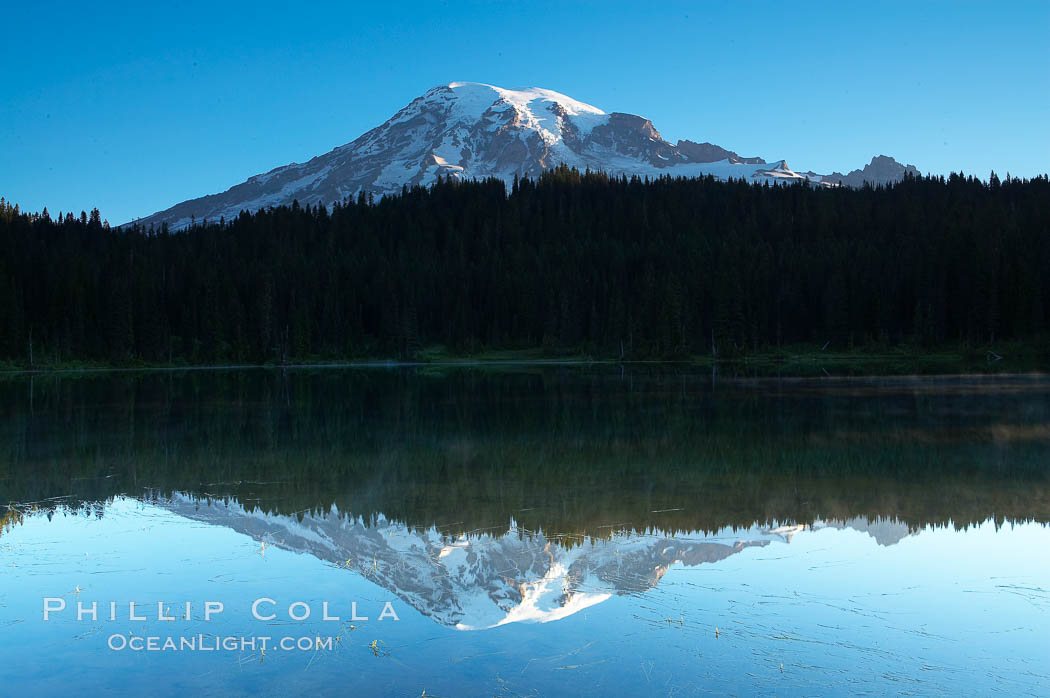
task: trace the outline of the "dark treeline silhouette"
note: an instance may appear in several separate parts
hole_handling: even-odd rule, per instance
[[[687,531],[823,519],[890,518],[915,527],[1050,519],[1050,403],[1046,379],[1016,376],[967,378],[716,381],[707,373],[670,371],[642,364],[622,371],[568,367],[525,370],[461,369],[269,369],[125,373],[19,374],[0,379],[0,511],[66,508],[101,512],[97,503],[120,494],[150,499],[182,491],[198,498],[232,500],[274,515],[337,510],[370,520],[378,514],[424,528],[438,524],[451,534],[506,525],[512,517],[525,529],[607,536],[619,527]]]
[[[443,345],[455,353],[533,347],[625,358],[671,357],[702,353],[731,356],[798,343],[852,347],[960,343],[981,347],[1001,339],[1033,340],[1050,329],[1050,180],[979,180],[964,176],[909,178],[894,186],[855,190],[664,178],[649,182],[559,168],[507,188],[499,181],[443,182],[374,201],[363,195],[330,208],[291,205],[240,215],[233,221],[198,221],[185,231],[108,227],[96,211],[52,219],[48,213],[26,214],[7,204],[0,208],[0,357],[19,362],[82,359],[110,362],[257,362],[364,356],[412,357],[422,346]]]

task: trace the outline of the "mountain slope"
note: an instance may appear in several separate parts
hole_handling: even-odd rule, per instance
[[[744,157],[713,144],[679,140],[677,144],[666,142],[648,119],[626,113],[609,113],[556,92],[538,88],[512,90],[476,83],[455,82],[428,90],[384,123],[351,142],[301,164],[295,163],[255,176],[225,192],[190,200],[138,221],[144,225],[166,224],[177,229],[196,221],[235,217],[242,210],[252,211],[297,200],[302,204],[329,204],[366,191],[377,196],[398,192],[405,186],[428,185],[441,176],[475,178],[498,177],[509,184],[515,177],[539,175],[543,170],[563,163],[573,167],[642,177],[714,175],[719,178],[741,178],[756,182],[823,181],[822,175],[794,173],[783,160],[769,163],[758,157]],[[845,183],[854,174],[837,176]]]

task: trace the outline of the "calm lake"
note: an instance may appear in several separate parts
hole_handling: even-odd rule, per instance
[[[1050,686],[1050,377],[1035,375],[869,378],[732,378],[695,367],[554,366],[111,372],[0,377],[0,679],[8,695],[93,695],[107,690],[147,694],[475,696],[624,695],[1049,695]]]

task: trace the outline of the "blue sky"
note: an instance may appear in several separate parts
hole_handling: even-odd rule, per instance
[[[99,209],[113,224],[142,216],[189,198],[224,190],[256,173],[326,152],[377,125],[431,86],[460,79],[508,87],[542,86],[610,111],[632,112],[651,118],[665,138],[710,141],[743,154],[785,160],[797,170],[848,171],[883,153],[929,171],[1030,176],[1050,172],[1050,2],[773,2],[623,3],[606,1],[583,3],[269,3],[171,2],[127,7],[102,3],[21,3],[5,7],[0,56],[0,194],[30,210]]]

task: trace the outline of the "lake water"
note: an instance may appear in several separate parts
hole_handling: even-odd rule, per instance
[[[548,367],[246,370],[36,375],[0,377],[0,680],[7,695],[126,693],[248,695],[330,694],[416,696],[683,695],[1050,695],[1050,378],[1012,375],[896,378],[727,378],[694,368]]]

